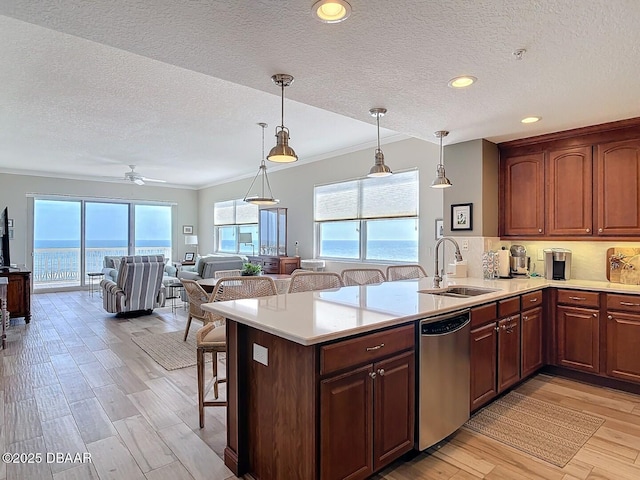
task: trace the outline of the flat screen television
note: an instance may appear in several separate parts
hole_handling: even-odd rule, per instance
[[[2,247],[1,252],[1,258],[0,267],[10,267],[10,259],[9,236],[9,224],[8,209],[9,208],[5,207],[0,216],[0,228],[2,233],[1,238]]]

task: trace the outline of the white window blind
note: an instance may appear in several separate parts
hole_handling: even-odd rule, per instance
[[[258,209],[257,205],[246,203],[242,199],[219,202],[214,203],[214,226],[224,225],[254,224],[258,222]]]
[[[316,186],[314,190],[315,222],[342,220],[373,219],[385,218],[416,217],[418,213],[418,170],[398,173],[387,177],[367,178],[326,185]]]

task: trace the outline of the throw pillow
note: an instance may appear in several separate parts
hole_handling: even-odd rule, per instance
[[[113,268],[117,270],[119,270],[121,262],[121,258],[114,258],[112,259],[114,267]]]

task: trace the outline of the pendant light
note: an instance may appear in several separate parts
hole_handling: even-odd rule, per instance
[[[244,198],[245,202],[257,205],[274,205],[279,203],[279,200],[274,198],[272,192],[269,182],[266,170],[264,151],[264,130],[267,126],[267,124],[262,122],[257,124],[262,128],[262,154],[261,163],[258,172],[254,178]],[[261,189],[259,195],[251,195],[252,189],[259,177],[260,179]],[[268,191],[268,197],[265,193],[265,185]]]
[[[281,125],[276,127],[276,134],[277,142],[276,146],[272,148],[267,158],[270,161],[280,163],[289,163],[297,161],[298,158],[294,150],[288,145],[289,139],[289,130],[284,125],[284,88],[291,85],[294,79],[294,77],[288,74],[276,74],[271,77],[272,81],[277,85],[281,87]]]
[[[387,110],[384,108],[373,108],[369,110],[370,115],[376,117],[377,125],[377,148],[375,152],[375,161],[374,166],[372,166],[367,176],[370,177],[382,177],[392,175],[392,171],[384,162],[384,155],[380,147],[380,132],[379,119],[386,114]]]
[[[452,186],[452,184],[445,174],[445,168],[443,164],[443,152],[442,139],[450,133],[447,131],[435,131],[435,136],[440,139],[440,154],[439,163],[437,167],[437,175],[431,184],[431,188],[447,188]]]

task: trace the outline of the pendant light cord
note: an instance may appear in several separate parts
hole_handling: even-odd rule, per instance
[[[440,162],[439,162],[442,167],[443,165],[443,155],[442,140],[443,136],[444,135],[440,134]]]
[[[380,113],[378,113],[376,114],[377,124],[377,151],[381,151],[380,144],[380,136],[379,123]]]
[[[285,86],[284,85],[284,80],[281,84],[281,128],[284,129],[284,90]]]

